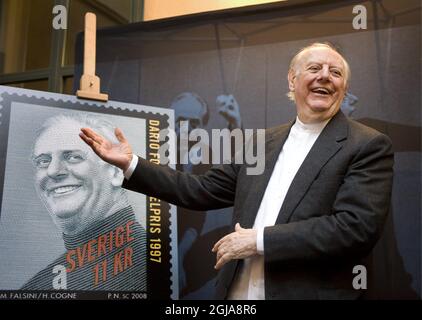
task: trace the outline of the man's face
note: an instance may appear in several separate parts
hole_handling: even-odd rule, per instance
[[[111,194],[112,190],[110,173],[107,171],[111,168],[100,160],[93,152],[78,136],[81,125],[74,120],[65,120],[45,130],[38,138],[34,146],[33,155],[33,161],[35,169],[35,183],[38,194],[47,208],[56,224],[61,227],[64,233],[76,233],[84,229],[93,222],[102,219],[112,205]]]
[[[308,123],[324,121],[336,114],[339,109],[346,90],[346,77],[343,62],[339,54],[333,50],[328,48],[311,48],[302,53],[302,56],[297,63],[296,70],[289,73],[289,89],[294,92],[298,115],[301,120]]]

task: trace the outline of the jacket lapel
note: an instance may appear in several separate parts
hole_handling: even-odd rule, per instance
[[[291,121],[290,123],[280,127],[280,128],[266,137],[265,148],[265,171],[260,175],[252,176],[250,180],[251,186],[251,192],[245,200],[242,211],[239,216],[239,221],[242,227],[247,228],[252,228],[264,194],[276,162],[283,146],[287,138],[294,121]]]
[[[313,181],[315,180],[323,166],[341,149],[344,141],[347,137],[348,127],[347,119],[340,110],[326,126],[312,147],[294,178],[287,193],[277,219],[276,224],[282,224],[288,222],[294,210],[305,195]]]

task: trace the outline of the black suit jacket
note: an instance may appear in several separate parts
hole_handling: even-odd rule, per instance
[[[358,298],[363,291],[353,289],[353,267],[358,264],[366,265],[366,260],[380,235],[389,209],[393,174],[393,156],[391,143],[388,137],[372,129],[347,118],[339,111],[326,126],[312,147],[293,180],[281,208],[275,225],[264,229],[265,281],[265,299],[335,299]],[[213,168],[203,175],[190,175],[152,164],[141,159],[130,180],[124,182],[124,187],[159,198],[179,206],[200,210],[209,210],[223,207],[234,206],[232,228],[238,221],[243,228],[252,227],[264,193],[279,154],[292,126],[294,122],[266,130],[265,169],[262,175],[246,175],[247,164],[226,164]],[[216,298],[225,298],[240,262],[236,260],[225,265],[219,273]]]

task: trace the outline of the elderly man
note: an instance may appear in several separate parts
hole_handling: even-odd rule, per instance
[[[23,289],[32,290],[68,289],[77,290],[146,290],[146,234],[144,229],[137,221],[133,210],[129,203],[125,190],[121,188],[123,177],[122,171],[98,158],[87,145],[76,137],[81,126],[91,126],[113,141],[116,140],[114,136],[114,127],[107,120],[88,114],[75,114],[53,116],[47,119],[37,132],[31,158],[34,167],[36,191],[56,225],[62,234],[66,250],[64,254],[59,257],[25,284]]]
[[[354,266],[359,265],[369,268],[366,260],[379,237],[389,208],[392,184],[393,155],[390,141],[385,135],[346,118],[339,109],[346,92],[350,74],[346,60],[329,44],[315,43],[299,51],[292,60],[288,74],[289,96],[295,101],[297,112],[295,121],[266,131],[265,172],[258,176],[246,175],[246,165],[227,164],[211,169],[203,176],[194,176],[153,165],[133,155],[130,146],[119,129],[115,131],[120,144],[113,144],[88,128],[83,128],[80,135],[101,158],[125,170],[124,187],[161,198],[177,205],[205,210],[234,205],[233,220],[233,232],[220,239],[212,249],[216,254],[216,268],[220,270],[216,298],[241,299],[354,299],[362,296],[362,291],[353,286]]]
[[[215,289],[214,283],[217,272],[213,267],[213,252],[204,252],[204,248],[210,247],[222,236],[227,233],[229,225],[217,224],[219,218],[221,222],[222,211],[217,215],[213,212],[202,212],[179,207],[177,215],[178,231],[179,287],[181,299],[188,299],[207,298],[212,297]],[[183,92],[175,97],[171,103],[170,108],[174,110],[175,116],[175,127],[176,135],[180,140],[180,123],[185,120],[188,125],[185,129],[189,133],[195,129],[204,129],[209,119],[209,110],[208,105],[204,99],[195,93],[191,92]],[[209,163],[202,163],[202,149],[208,150],[210,156],[213,152],[208,144],[199,145],[198,141],[188,141],[188,150],[177,149],[177,158],[181,161],[176,165],[176,170],[196,174],[203,174],[213,166]],[[216,100],[216,108],[221,116],[226,119],[228,128],[233,129],[241,127],[240,108],[233,95],[219,95]],[[225,219],[230,222],[230,216]],[[196,259],[200,254],[201,260]]]

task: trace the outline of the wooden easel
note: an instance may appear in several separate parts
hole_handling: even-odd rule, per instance
[[[103,101],[104,102],[108,101],[108,95],[106,94],[100,93],[100,78],[95,75],[96,57],[96,15],[92,13],[88,12],[85,16],[84,45],[84,51],[83,74],[80,80],[80,89],[76,93],[76,97],[86,99]]]

